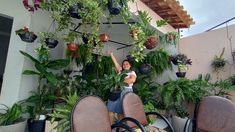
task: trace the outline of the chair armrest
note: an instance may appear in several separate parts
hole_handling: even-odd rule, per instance
[[[170,131],[173,132],[174,132],[174,130],[171,124],[170,123],[164,116],[157,112],[146,112],[146,116],[151,115],[156,115],[165,121],[168,126],[170,127]]]
[[[125,121],[130,121],[137,125],[140,129],[142,132],[147,132],[145,128],[140,122],[133,118],[129,117],[125,117],[118,122],[118,123],[127,122]]]
[[[125,124],[121,122],[119,122],[114,124],[110,127],[113,128],[111,129],[118,128],[117,131],[118,132],[119,132],[119,128],[123,128],[129,132],[136,132],[134,130]]]
[[[191,119],[187,119],[187,120],[184,127],[184,131],[182,132],[189,132],[189,129],[192,122]]]

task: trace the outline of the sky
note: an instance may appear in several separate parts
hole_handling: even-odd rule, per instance
[[[235,17],[235,0],[179,0],[180,3],[191,17],[192,17],[195,23],[194,25],[190,26],[190,28],[182,29],[181,35],[183,36],[181,37],[185,37],[193,35],[204,32],[209,29],[225,21],[234,17]],[[235,24],[235,19],[228,23],[228,25]],[[223,24],[225,25],[218,27],[220,28],[226,26],[226,24]]]

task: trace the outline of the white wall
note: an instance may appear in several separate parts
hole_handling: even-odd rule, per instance
[[[210,73],[212,77],[213,82],[220,79],[227,79],[227,78],[235,73],[234,65],[232,61],[230,42],[228,38],[227,37],[227,32],[226,28],[216,30],[199,34],[194,36],[183,38],[180,40],[180,44],[179,46],[180,52],[186,54],[188,57],[192,59],[192,66],[189,66],[189,69],[186,74],[187,78],[192,79],[196,78],[200,73],[204,75],[207,73]],[[223,57],[227,60],[228,63],[226,64],[224,69],[219,72],[218,74],[214,72],[211,66],[211,63],[215,55],[219,56],[221,53],[224,46],[225,48],[225,52]],[[235,48],[235,41],[234,37],[235,31],[235,25],[233,25],[228,27],[228,36],[231,37],[231,44],[233,48],[231,49]]]

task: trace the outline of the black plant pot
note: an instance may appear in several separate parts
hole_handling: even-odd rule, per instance
[[[121,95],[121,91],[113,91],[109,93],[108,98],[109,100],[114,101],[118,99]]]
[[[26,32],[23,34],[17,34],[20,36],[21,40],[25,42],[32,43],[36,40],[37,36],[33,33],[31,32]]]
[[[114,15],[118,15],[121,11],[123,6],[123,4],[122,0],[118,3],[119,2],[114,2],[114,0],[108,0],[108,9],[110,13],[110,14]]]
[[[173,59],[175,58],[171,59],[172,63],[175,65],[177,65],[178,64],[177,59]]]
[[[81,15],[80,17],[78,10],[81,9],[81,5],[80,4],[76,4],[72,6],[71,6],[68,11],[69,11],[70,16],[74,18],[81,19]]]
[[[55,48],[57,46],[58,42],[57,40],[50,38],[46,38],[45,41],[46,45],[50,48]]]
[[[84,43],[84,44],[88,44],[88,40],[89,41],[87,37],[83,36],[82,35],[82,39]]]
[[[177,77],[182,78],[184,78],[186,74],[186,72],[176,72]]]
[[[28,123],[27,121],[28,127],[28,132],[45,132],[45,126],[46,120],[34,120],[28,119]]]
[[[149,74],[151,71],[151,65],[147,64],[141,64],[141,66],[139,68],[140,73],[143,74]]]

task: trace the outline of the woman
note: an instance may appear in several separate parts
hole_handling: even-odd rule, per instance
[[[120,120],[124,117],[122,107],[122,97],[125,93],[134,91],[133,90],[132,87],[134,82],[135,82],[137,77],[135,72],[133,71],[131,71],[131,65],[129,61],[128,60],[124,60],[122,63],[122,66],[120,66],[112,52],[111,51],[110,55],[115,66],[117,73],[125,72],[127,75],[124,80],[125,83],[127,84],[122,91],[121,95],[118,99],[114,101],[108,100],[108,104],[107,106],[109,111],[110,121],[112,124],[114,121],[114,117],[116,112],[118,115],[118,119]]]

